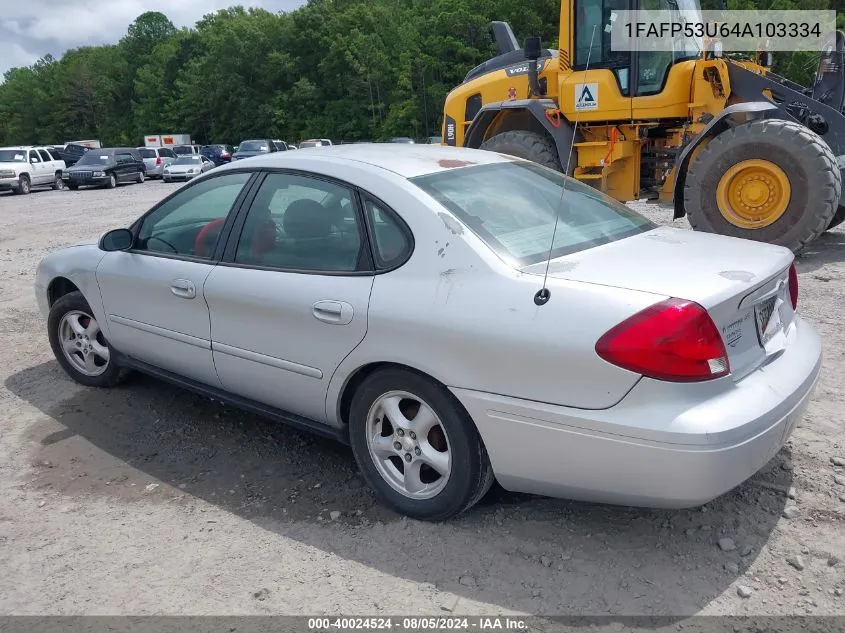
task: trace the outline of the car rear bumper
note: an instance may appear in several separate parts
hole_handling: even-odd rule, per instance
[[[497,479],[505,489],[535,494],[625,505],[673,508],[699,506],[736,487],[760,470],[782,447],[805,412],[821,368],[821,339],[811,326],[797,317],[789,331],[789,343],[784,354],[735,383],[729,377],[706,383],[680,385],[643,378],[619,404],[605,410],[580,410],[462,389],[451,389],[473,418],[484,441]]]

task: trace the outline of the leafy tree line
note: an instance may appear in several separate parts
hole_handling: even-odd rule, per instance
[[[488,31],[490,20],[509,20],[519,40],[538,34],[546,46],[557,47],[560,0],[310,0],[304,7],[278,15],[259,9],[235,7],[204,16],[193,28],[177,28],[162,12],[147,12],[138,17],[118,44],[70,49],[58,60],[48,55],[31,66],[9,70],[0,86],[0,144],[65,142],[72,139],[97,138],[108,144],[138,145],[146,133],[190,133],[196,141],[236,143],[247,137],[271,137],[293,141],[314,136],[350,140],[379,140],[395,136],[439,135],[444,97],[470,69],[496,53]],[[814,71],[812,53],[776,54],[776,70],[806,84]],[[828,8],[829,0],[729,0],[729,8]],[[832,0],[833,9],[845,10],[845,0]],[[705,8],[715,8],[716,0],[706,0]]]

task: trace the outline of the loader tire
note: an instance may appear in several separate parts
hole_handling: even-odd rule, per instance
[[[683,191],[684,207],[690,223],[695,230],[749,239],[784,246],[798,253],[828,228],[838,208],[842,185],[836,159],[827,144],[816,134],[798,123],[776,119],[751,122],[728,129],[711,140],[688,167]],[[761,194],[761,185],[769,195]]]
[[[552,140],[543,134],[527,131],[516,130],[501,133],[490,138],[481,144],[481,149],[505,154],[529,160],[557,171],[562,171],[556,148]]]
[[[845,206],[840,205],[837,210],[829,224],[826,230],[830,230],[836,227],[842,223],[845,219]]]

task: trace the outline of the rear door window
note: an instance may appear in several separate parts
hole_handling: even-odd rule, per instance
[[[43,162],[51,162],[53,159],[50,155],[46,150],[40,150],[39,148],[38,153],[40,157]]]
[[[146,159],[149,158],[156,158],[157,156],[156,151],[153,149],[141,149],[140,152],[141,156]]]
[[[514,161],[453,169],[410,179],[450,211],[501,257],[520,267],[540,262],[550,256],[556,258],[652,230],[656,225],[608,196],[563,174],[526,161]]]

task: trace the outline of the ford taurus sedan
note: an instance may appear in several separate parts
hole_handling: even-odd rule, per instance
[[[309,154],[282,152],[242,160],[204,174],[164,199],[127,228],[112,229],[98,241],[53,252],[37,268],[36,292],[54,354],[67,373],[80,384],[111,388],[134,369],[349,444],[365,478],[385,504],[411,517],[441,521],[469,509],[496,480],[508,490],[603,502],[658,507],[688,507],[704,503],[747,480],[778,452],[801,418],[820,370],[821,338],[798,314],[798,281],[790,250],[760,243],[657,226],[596,190],[532,163],[490,152],[434,146],[374,144],[334,146]]]

